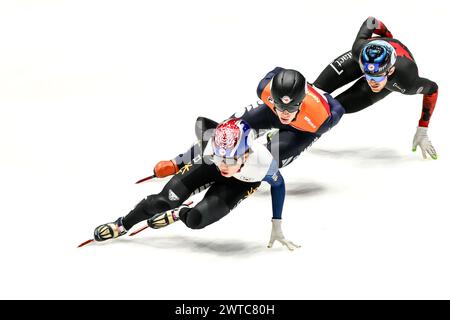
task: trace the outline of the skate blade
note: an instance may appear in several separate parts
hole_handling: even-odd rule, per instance
[[[80,244],[77,248],[80,248],[84,246],[93,242],[94,242],[94,239],[90,239]]]
[[[143,231],[148,228],[150,227],[147,225],[145,226],[144,226],[133,232],[128,235],[131,236],[129,237],[134,236],[139,233]],[[185,205],[189,207],[193,204],[193,201],[190,201],[184,204]]]
[[[139,233],[148,228],[148,224],[147,226],[142,227],[128,235],[131,236],[129,237],[134,236]]]

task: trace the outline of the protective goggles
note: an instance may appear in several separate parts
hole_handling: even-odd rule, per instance
[[[378,83],[380,83],[386,80],[387,78],[387,74],[382,75],[378,76],[374,76],[367,74],[365,74],[365,77],[367,81],[374,81]]]
[[[233,166],[237,165],[242,157],[238,157],[228,158],[215,155],[214,154],[212,159],[215,165],[219,166],[220,165],[223,163],[229,166]]]
[[[299,111],[300,107],[300,104],[296,105],[292,105],[276,104],[275,102],[275,108],[281,112],[286,111],[290,113],[294,113]]]

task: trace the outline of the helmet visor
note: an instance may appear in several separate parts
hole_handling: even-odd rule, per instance
[[[387,78],[387,74],[375,76],[376,75],[365,74],[365,77],[367,81],[374,81],[378,83],[380,83],[386,80]]]
[[[230,158],[222,157],[214,154],[212,159],[214,164],[217,166],[221,165],[223,163],[229,166],[234,166],[238,164],[241,157],[236,157]]]
[[[274,105],[276,109],[280,111],[281,112],[286,111],[290,113],[294,113],[299,111],[300,107],[300,104],[294,105],[288,105],[276,103]]]

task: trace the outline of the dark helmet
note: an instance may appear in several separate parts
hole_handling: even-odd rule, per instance
[[[271,94],[276,108],[282,111],[286,110],[290,112],[294,112],[298,111],[299,107],[306,95],[306,85],[307,85],[305,77],[298,71],[289,69],[285,69],[276,75],[275,76],[272,81]]]
[[[394,65],[397,57],[396,52],[393,46],[387,42],[382,40],[373,40],[366,44],[363,48],[360,55],[359,61],[361,69],[365,74],[373,76],[379,76],[387,73]]]

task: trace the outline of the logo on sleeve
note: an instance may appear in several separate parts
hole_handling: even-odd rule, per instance
[[[341,75],[344,71],[342,67],[345,61],[353,59],[352,58],[352,53],[350,52],[348,52],[337,59],[331,63],[330,64],[330,65],[338,75]],[[337,67],[334,65],[335,63],[337,66]],[[337,69],[339,68],[340,70]]]
[[[404,94],[406,91],[407,90],[402,88],[396,83],[394,83],[393,86],[394,87],[398,89],[398,90]]]

